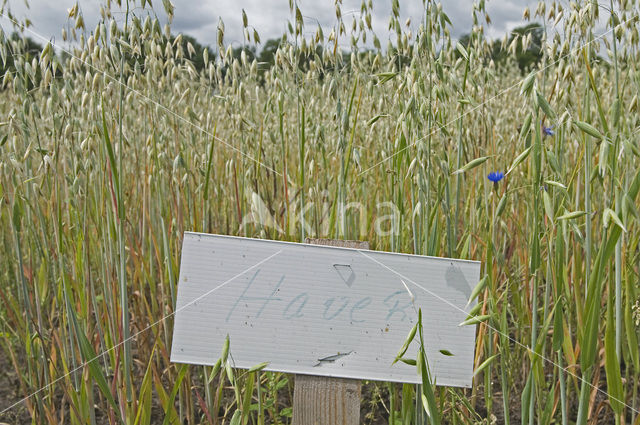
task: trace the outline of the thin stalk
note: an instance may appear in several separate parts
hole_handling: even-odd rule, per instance
[[[584,159],[585,164],[584,181],[584,201],[585,221],[585,262],[584,297],[586,301],[588,291],[588,282],[590,281],[592,234],[592,222],[591,199],[592,152],[593,150],[591,137],[587,135],[583,135],[583,139],[585,144]],[[584,121],[590,122],[590,95],[589,82],[585,80],[585,90],[583,107]],[[589,44],[593,38],[591,30],[589,32]],[[590,49],[587,49],[586,54],[589,61],[590,59]]]
[[[567,398],[565,377],[562,358],[563,360],[562,347],[557,353],[559,373],[560,392],[561,406],[561,411],[562,425],[568,425],[567,410]]]
[[[616,355],[619,360],[622,359],[622,255],[623,233],[616,244],[615,251],[615,339]],[[619,217],[622,213],[622,198],[619,186],[617,186],[617,177],[616,157],[619,151],[618,120],[617,117],[612,124],[612,130],[615,141],[612,165],[613,169],[612,178],[612,183],[615,187],[615,210]],[[610,0],[611,25],[613,32],[612,42],[615,79],[615,94],[614,107],[620,107],[620,98],[619,77],[616,28],[615,24],[614,15],[613,0]]]
[[[538,273],[540,265],[539,252],[539,229],[540,225],[539,220],[540,192],[541,171],[542,149],[540,125],[536,125],[535,137],[532,152],[533,171],[532,176],[532,187],[534,203],[532,213],[532,225],[533,231],[531,235],[531,263],[530,272],[532,275],[531,282],[532,286],[531,290],[532,294],[531,309],[532,309],[531,328],[531,349],[535,351],[536,349],[538,318],[538,298],[537,294],[538,290],[537,285],[539,280]],[[534,421],[534,414],[536,395],[536,380],[531,378],[531,391],[529,405],[529,425],[533,425]],[[539,124],[539,111],[536,107],[535,122]]]
[[[297,131],[299,147],[299,178],[300,210],[300,240],[305,241],[304,202],[304,115],[304,107],[301,108],[300,91],[301,89],[298,76],[299,71],[298,66],[298,58],[296,55],[293,66],[294,80],[296,96],[296,105]],[[298,44],[298,37],[302,29],[303,22],[299,22],[296,15],[298,9],[297,0],[293,4],[292,12],[294,25],[295,54],[300,55]]]
[[[287,157],[288,151],[284,135],[284,99],[280,98],[278,100],[278,116],[279,130],[281,145],[281,152],[283,164],[283,170],[282,175],[283,181],[284,203],[284,226],[285,238],[289,240],[290,220],[290,206],[287,174],[288,176],[287,167]]]
[[[300,116],[300,122],[298,123],[299,133],[299,169],[300,203],[300,221],[301,241],[305,241],[305,219],[304,215],[305,207],[305,143],[306,140],[305,135],[305,109],[304,105],[300,105],[300,100],[298,95],[299,112]]]
[[[127,257],[125,248],[124,231],[124,222],[125,218],[122,181],[124,176],[123,171],[123,153],[125,148],[124,141],[123,127],[124,115],[124,89],[126,82],[124,73],[125,59],[125,54],[120,47],[120,55],[121,59],[120,68],[119,112],[118,121],[119,130],[118,161],[118,173],[121,177],[119,181],[118,187],[115,188],[117,196],[117,235],[119,256],[118,275],[120,298],[121,320],[123,348],[124,348],[123,363],[124,369],[122,373],[125,379],[126,395],[127,402],[132,401],[133,391],[131,379],[132,361],[129,322],[129,312],[126,269]],[[128,30],[129,10],[129,0],[126,0],[125,28],[125,35]]]
[[[210,143],[207,160],[205,178],[203,195],[204,209],[201,231],[205,232],[209,231],[208,226],[210,214],[209,189],[211,168],[212,168],[214,146],[215,144],[215,137],[217,126],[217,122],[214,126],[213,135]]]
[[[456,169],[460,169],[463,165],[464,151],[463,139],[462,135],[463,131],[463,117],[465,114],[465,105],[461,103],[460,116],[457,122],[458,126],[457,164]],[[453,239],[457,244],[457,229],[459,217],[460,201],[460,195],[462,188],[462,173],[458,173],[456,180],[456,190],[455,211],[454,220]],[[462,95],[464,98],[466,91],[466,84],[470,66],[470,58],[466,62],[464,76],[462,83]]]

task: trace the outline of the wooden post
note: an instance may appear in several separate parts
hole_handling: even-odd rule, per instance
[[[361,380],[308,375],[295,375],[292,425],[355,425],[360,424]],[[367,241],[349,241],[330,239],[323,239],[307,238],[306,243],[313,244],[362,249],[370,249]]]

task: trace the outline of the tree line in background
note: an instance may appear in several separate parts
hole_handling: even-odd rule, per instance
[[[511,45],[514,40],[530,34],[532,38],[525,49],[521,43],[517,43],[515,52],[509,53],[500,40],[496,40],[491,44],[492,48],[486,60],[493,60],[497,67],[505,65],[510,58],[514,59],[523,74],[538,66],[543,55],[541,47],[545,29],[538,23],[532,23],[525,26],[516,28],[512,31],[508,39],[507,45]],[[249,62],[257,60],[259,72],[263,73],[275,64],[275,54],[280,45],[286,42],[286,37],[268,39],[258,53],[255,45],[241,46],[232,48],[232,57],[239,60],[243,52]],[[3,79],[7,72],[15,73],[15,57],[21,56],[26,64],[39,55],[44,47],[29,37],[23,37],[19,34],[14,32],[10,37],[15,40],[22,38],[22,52],[10,52],[2,57],[2,63],[0,63],[0,74]],[[216,53],[210,46],[206,46],[197,41],[194,37],[183,34],[179,37],[185,51],[189,52],[189,58],[196,70],[201,71],[205,68],[204,53],[206,48],[209,57],[214,58]],[[298,66],[303,69],[307,69],[309,61],[313,59],[312,54],[302,55]],[[471,37],[468,33],[459,38],[459,44],[466,48],[471,42]],[[399,67],[408,65],[409,57],[398,57],[397,63]],[[132,66],[137,62],[143,64],[145,59],[137,56],[130,58]],[[346,69],[350,64],[348,58],[351,52],[345,51],[343,64]],[[68,60],[69,54],[63,51],[59,57],[62,62]],[[319,54],[322,50],[319,44],[315,51]],[[172,36],[171,43],[175,42],[177,36]],[[368,52],[376,52],[372,48]]]
[[[510,34],[506,45],[513,43],[517,38],[522,38],[530,34],[531,38],[528,46],[524,49],[521,43],[517,43],[514,55],[510,54],[498,38],[492,42],[492,50],[489,58],[498,66],[506,64],[508,59],[513,56],[520,70],[525,73],[538,66],[542,58],[542,41],[544,34],[544,29],[540,23],[532,23],[525,26],[515,28]],[[240,46],[232,49],[232,56],[239,60],[244,50],[246,57],[249,62],[256,59],[260,70],[264,71],[274,65],[276,51],[280,45],[286,41],[285,37],[269,39],[264,43],[259,53],[254,45],[248,46]],[[191,43],[195,51],[191,58],[196,70],[202,70],[204,66],[203,53],[206,47],[210,57],[214,57],[215,51],[208,46],[204,46],[191,36],[183,35],[183,46],[186,50],[187,43]],[[470,34],[463,34],[459,40],[460,44],[466,48],[472,40]],[[301,68],[306,68],[306,64],[313,58],[308,54],[300,63]],[[343,51],[345,68],[349,66],[348,58],[351,52]],[[321,49],[319,45],[315,50],[319,53]],[[368,51],[375,52],[372,48]]]

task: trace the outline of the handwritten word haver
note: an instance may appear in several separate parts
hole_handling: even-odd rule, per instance
[[[389,295],[382,301],[382,306],[372,305],[373,299],[368,296],[354,298],[347,296],[333,296],[324,298],[312,295],[307,292],[301,292],[292,297],[282,298],[278,293],[285,280],[286,275],[282,275],[268,296],[252,296],[247,294],[261,271],[258,269],[248,282],[245,288],[232,305],[225,319],[227,323],[231,320],[239,305],[244,304],[253,310],[253,319],[259,319],[266,309],[278,309],[283,318],[289,320],[299,319],[313,312],[321,312],[320,319],[328,321],[336,319],[347,320],[352,324],[356,324],[366,322],[362,317],[362,311],[369,308],[377,308],[384,320],[412,321],[413,306],[405,290],[390,291]],[[322,305],[320,309],[310,309],[310,305]]]

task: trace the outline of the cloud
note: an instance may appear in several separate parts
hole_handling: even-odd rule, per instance
[[[243,44],[242,9],[246,11],[251,29],[255,28],[263,41],[280,36],[286,29],[287,21],[292,19],[287,0],[222,0],[212,1],[190,0],[174,0],[175,12],[172,28],[173,32],[182,32],[194,37],[203,44],[216,46],[216,28],[221,17],[225,24],[225,42],[237,45]],[[59,40],[62,27],[68,25],[67,10],[75,4],[77,0],[57,0],[54,7],[49,0],[29,0],[30,9],[26,8],[23,1],[13,0],[9,3],[18,17],[28,17],[33,23],[32,30],[45,37]],[[485,31],[490,38],[501,37],[506,32],[521,24],[522,10],[531,2],[520,0],[493,0],[486,3],[492,23]],[[305,29],[309,34],[314,33],[319,24],[327,35],[336,22],[334,0],[297,0],[305,20]],[[469,32],[472,25],[472,0],[446,0],[443,4],[443,9],[453,23],[452,35],[456,37]],[[396,37],[387,30],[391,12],[391,0],[375,0],[371,22],[375,32],[383,43]],[[400,0],[400,19],[403,24],[409,17],[414,35],[423,17],[422,0]],[[84,16],[86,26],[90,31],[98,22],[100,10],[99,2],[80,0],[79,4]],[[345,26],[350,27],[353,18],[359,19],[361,0],[343,0],[341,10]],[[159,16],[164,16],[161,0],[155,0],[154,5]],[[114,10],[114,16],[119,22],[124,22],[124,10]],[[8,22],[2,19],[6,31]],[[349,43],[345,37],[345,46]],[[134,12],[140,14],[140,9]]]

